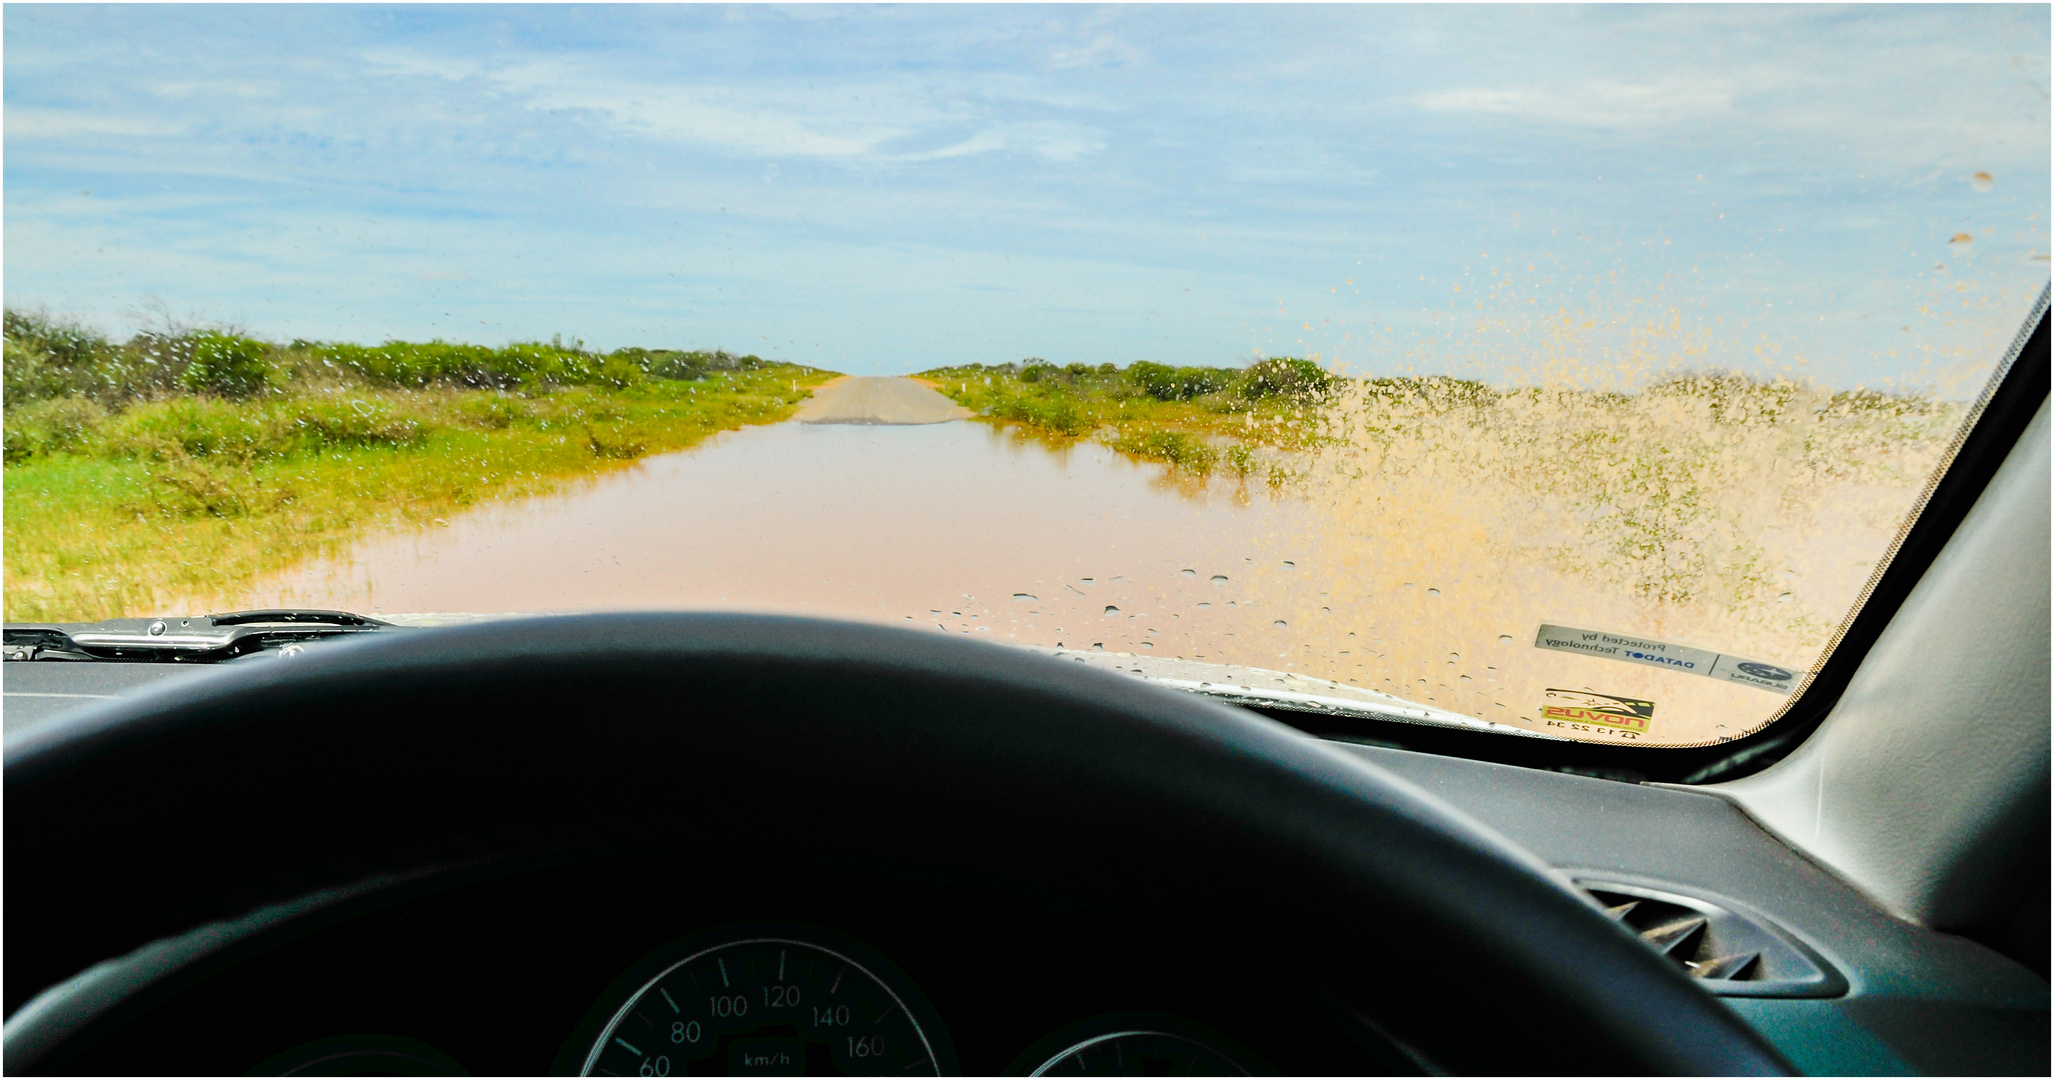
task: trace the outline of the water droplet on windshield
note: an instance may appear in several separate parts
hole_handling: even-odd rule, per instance
[[[1955,234],[1949,242],[1949,246],[1957,250],[1965,250],[1973,244],[1973,237],[1969,234],[1964,232]]]
[[[1972,190],[1979,193],[1990,191],[1994,185],[1994,179],[1990,173],[1983,171],[1977,171],[1972,174],[1970,180]]]
[[[1498,639],[1500,643],[1512,643],[1515,639],[1510,635],[1500,635]]]
[[[1108,605],[1104,610],[1104,615],[1113,615],[1119,613],[1119,609],[1115,606]]]
[[[1793,599],[1793,594],[1787,592],[1778,595],[1776,599],[1777,603],[1790,603]]]
[[[1216,586],[1223,586],[1229,582],[1228,576],[1222,575],[1215,575],[1210,578],[1210,583]]]
[[[1035,595],[1026,593],[1014,593],[1012,599],[1016,602],[1032,601],[1038,599]]]
[[[1283,628],[1287,627],[1287,622],[1284,620],[1274,620],[1273,626],[1279,628]]]
[[[1295,569],[1295,562],[1290,560],[1284,560],[1281,565],[1288,569]]]
[[[1193,569],[1185,569],[1181,571],[1181,575],[1185,577],[1195,577],[1197,572]]]
[[[1436,597],[1441,596],[1440,591],[1436,588],[1430,588],[1426,591],[1429,596]]]
[[[1196,605],[1198,609],[1205,610],[1210,609],[1212,605],[1208,602],[1201,602]]]
[[[1139,643],[1141,648],[1152,650],[1153,648],[1153,643],[1148,641],[1143,641]]]

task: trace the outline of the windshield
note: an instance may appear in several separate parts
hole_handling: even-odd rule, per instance
[[[5,618],[20,623],[314,606],[430,623],[453,615],[668,608],[825,614],[1009,644],[1197,663],[1193,684],[1255,679],[1514,733],[1650,746],[1716,744],[1771,724],[1820,666],[1948,457],[2048,281],[2049,33],[2045,7],[372,8],[8,6],[5,43]]]

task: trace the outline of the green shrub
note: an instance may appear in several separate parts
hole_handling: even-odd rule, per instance
[[[269,347],[262,342],[247,337],[218,333],[203,333],[187,337],[191,355],[179,379],[181,387],[192,392],[212,394],[232,398],[246,398],[269,387],[272,374]]]
[[[8,403],[86,393],[104,402],[174,388],[180,368],[157,368],[140,353],[113,345],[100,336],[77,325],[56,320],[44,314],[7,310],[4,315],[5,339],[5,390]]]
[[[1281,357],[1261,360],[1247,370],[1244,393],[1251,399],[1279,396],[1301,401],[1315,400],[1331,394],[1340,380],[1324,370],[1316,362],[1296,358]]]
[[[534,414],[524,398],[496,391],[461,395],[451,410],[460,422],[468,426],[491,430],[503,430],[516,421],[530,418]]]
[[[425,343],[389,342],[379,346],[295,343],[326,363],[378,385],[412,388],[448,386],[544,393],[556,387],[598,385],[621,389],[651,378],[697,380],[713,372],[754,370],[765,364],[759,357],[716,351],[648,350],[628,347],[604,355],[552,342],[517,343],[500,349],[433,341]]]
[[[1137,361],[1127,369],[1129,379],[1144,392],[1160,401],[1182,401],[1217,392],[1232,385],[1238,373],[1230,369],[1199,367],[1175,368],[1146,361]]]
[[[270,419],[266,449],[275,454],[340,447],[377,446],[409,446],[419,442],[432,426],[408,409],[384,399],[367,395],[363,397],[322,396],[297,398],[282,404]]]
[[[1004,398],[989,409],[989,415],[1035,425],[1066,435],[1078,435],[1091,431],[1096,425],[1094,420],[1080,413],[1072,402],[1062,399]]]
[[[202,397],[179,398],[133,405],[104,426],[109,447],[117,455],[158,461],[225,456],[264,459],[341,447],[416,445],[434,427],[405,403],[367,394],[309,395],[279,399],[262,406]]]
[[[175,450],[177,454],[195,456],[275,450],[276,437],[262,411],[213,397],[181,397],[132,405],[110,421],[105,430],[109,448],[119,456],[163,460]]]
[[[11,464],[56,451],[79,452],[84,449],[106,417],[106,411],[89,397],[68,396],[60,398],[11,404],[4,410],[4,460]]]
[[[514,380],[502,378],[491,350],[482,346],[454,345],[438,341],[418,344],[391,341],[379,346],[337,344],[313,346],[316,353],[332,363],[372,383],[415,388],[436,384],[504,388]]]
[[[1209,443],[1180,432],[1163,432],[1159,431],[1138,435],[1121,435],[1109,442],[1113,449],[1137,458],[1164,462],[1198,476],[1206,476],[1220,462],[1221,452]]]
[[[72,390],[72,382],[67,371],[52,362],[49,356],[33,342],[8,336],[0,346],[0,376],[4,376],[4,393],[6,407],[13,408],[30,401],[58,396]]]
[[[30,345],[48,356],[56,366],[66,369],[86,368],[110,350],[111,346],[103,337],[78,324],[59,320],[40,312],[25,312],[8,309],[0,319],[7,339]]]
[[[647,375],[643,368],[627,358],[615,355],[606,358],[599,366],[595,374],[596,380],[600,383],[618,390],[646,381]]]

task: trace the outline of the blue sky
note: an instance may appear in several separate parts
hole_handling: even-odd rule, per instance
[[[4,11],[4,279],[6,303],[74,315],[122,336],[157,316],[237,325],[267,338],[525,340],[560,334],[597,346],[722,347],[868,374],[1017,359],[1233,364],[1261,355],[1314,355],[1358,373],[1445,371],[1503,380],[1630,381],[1680,364],[1969,393],[2049,275],[2049,7],[796,7],[7,6]]]

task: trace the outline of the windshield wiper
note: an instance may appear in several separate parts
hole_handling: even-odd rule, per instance
[[[111,660],[178,663],[213,663],[317,639],[398,629],[395,625],[375,618],[339,611],[302,609],[264,609],[179,618],[112,619],[96,623],[12,623],[4,625],[4,642],[0,654],[7,661],[80,661]]]

